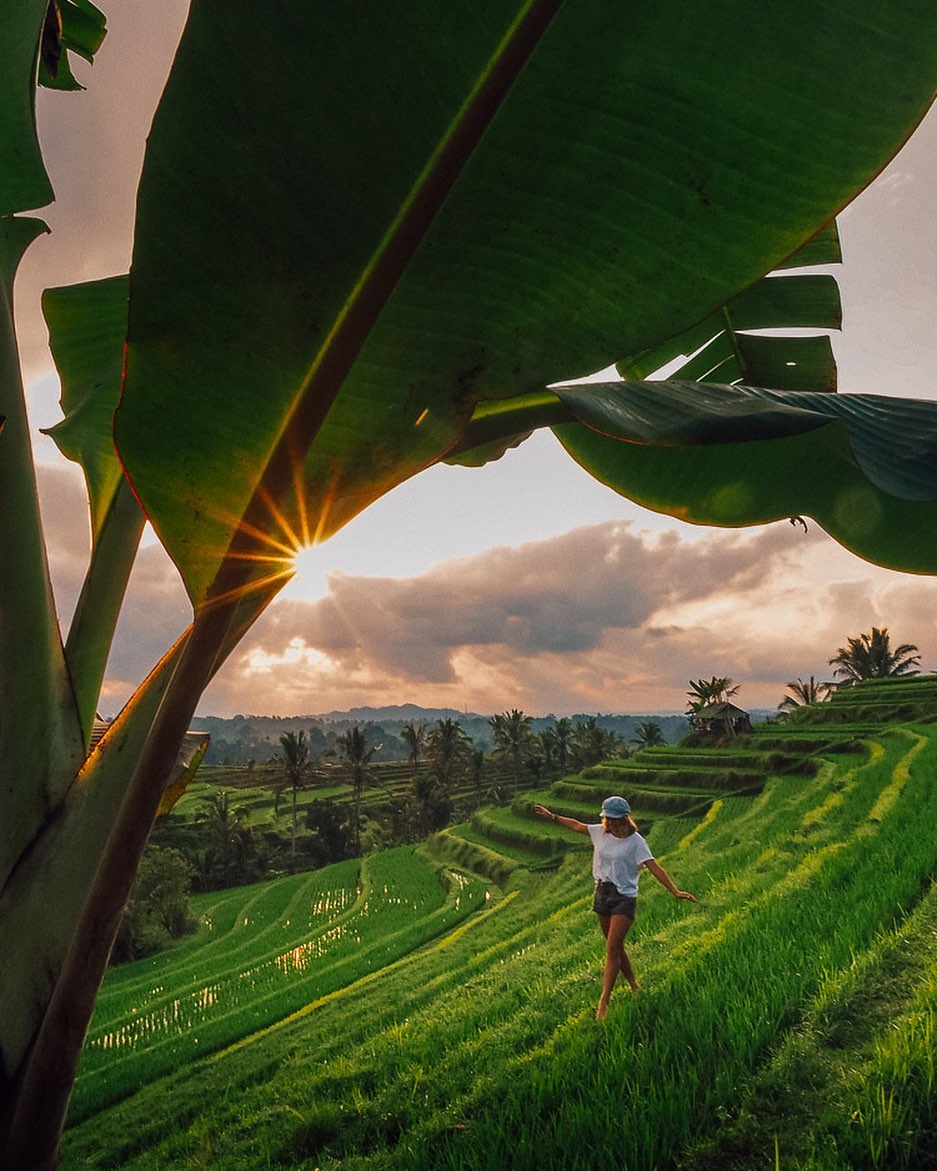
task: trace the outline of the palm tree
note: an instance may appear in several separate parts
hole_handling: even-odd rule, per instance
[[[568,717],[561,717],[555,722],[553,730],[556,738],[555,747],[555,759],[561,775],[566,772],[569,759],[573,734],[573,723]]]
[[[725,702],[731,697],[738,693],[741,685],[734,685],[731,678],[714,676],[709,679],[689,680],[690,689],[687,693],[689,701],[687,715],[691,716],[708,706]]]
[[[515,792],[519,787],[521,773],[533,749],[532,717],[526,715],[518,709],[492,716],[488,721],[494,733],[494,756],[509,760],[511,763]]]
[[[470,767],[475,797],[475,802],[476,808],[481,806],[483,799],[483,777],[485,754],[483,749],[473,747],[471,755]]]
[[[284,773],[284,786],[291,786],[292,792],[291,858],[293,868],[295,871],[297,820],[297,790],[303,786],[305,775],[311,764],[308,744],[305,732],[301,730],[297,733],[288,732],[281,735],[279,739],[282,751],[276,755],[275,759]]]
[[[791,694],[785,696],[777,707],[781,709],[792,710],[803,705],[814,705],[828,699],[834,684],[827,682],[817,682],[812,674],[807,682],[798,676],[797,681],[789,681],[786,685]]]
[[[416,805],[418,838],[425,838],[428,834],[444,827],[447,823],[451,814],[452,804],[446,788],[437,776],[429,772],[413,777],[412,790]]]
[[[208,831],[209,841],[204,862],[206,878],[210,878],[213,873],[220,875],[220,886],[225,887],[232,885],[235,879],[244,876],[248,860],[256,854],[256,846],[253,831],[247,823],[248,811],[243,806],[232,810],[227,791],[212,794],[206,805],[196,816],[196,820],[204,825]]]
[[[401,738],[408,747],[408,758],[415,775],[418,770],[420,761],[426,750],[428,738],[428,732],[425,724],[421,721],[415,724],[411,721],[403,725],[400,732]]]
[[[368,766],[377,746],[368,746],[366,733],[356,724],[336,738],[335,744],[340,756],[351,775],[353,790],[353,853],[357,855],[360,848],[360,807],[362,791],[368,776]]]
[[[601,727],[596,716],[590,716],[578,722],[575,726],[572,737],[571,750],[572,762],[577,769],[585,768],[620,754],[625,750],[618,736],[612,730]]]
[[[558,743],[555,728],[551,726],[544,729],[534,736],[534,746],[539,755],[544,770],[549,774],[555,770]]]
[[[686,715],[690,721],[692,727],[697,729],[707,726],[707,716],[701,715],[708,707],[728,703],[730,697],[735,696],[740,689],[740,685],[734,685],[731,678],[714,676],[709,679],[689,680],[691,690],[687,692],[688,704]],[[730,737],[736,733],[731,715],[726,712],[722,720],[725,736]]]
[[[835,666],[834,674],[842,677],[841,685],[848,686],[867,679],[920,674],[917,668],[921,659],[917,646],[912,644],[902,644],[894,648],[891,647],[887,628],[872,628],[870,634],[862,632],[858,637],[849,637],[847,647],[839,647],[837,653],[829,662]]]
[[[664,745],[665,741],[661,726],[655,721],[648,720],[640,722],[630,739],[639,749]]]
[[[447,791],[451,791],[455,774],[460,769],[468,765],[473,747],[472,742],[459,722],[447,717],[437,721],[436,726],[429,732],[427,742],[427,755],[439,780]]]

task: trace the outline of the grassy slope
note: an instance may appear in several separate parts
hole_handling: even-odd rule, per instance
[[[703,821],[660,818],[650,833],[652,844],[680,884],[700,895],[700,905],[677,904],[646,877],[631,952],[645,990],[636,1002],[620,993],[604,1026],[593,1020],[602,944],[588,912],[588,850],[572,850],[552,872],[505,868],[506,893],[449,931],[311,1002],[283,1022],[142,1088],[134,1097],[73,1126],[66,1137],[63,1166],[204,1167],[608,1168],[723,1167],[774,1166],[774,1135],[790,1121],[782,1105],[771,1107],[765,1084],[797,1089],[802,1065],[790,1055],[831,1004],[846,1022],[864,1008],[869,979],[902,931],[912,940],[929,901],[906,921],[929,886],[937,821],[937,796],[930,781],[937,759],[934,729],[895,730],[869,740],[861,752],[838,752],[815,778],[769,777],[760,796],[720,794]],[[926,1082],[918,999],[933,995],[934,965],[924,952],[919,964],[898,974],[886,1010],[861,1031],[865,1077],[853,1078],[847,1029],[835,1099],[874,1121],[876,1097],[861,1097],[880,1078],[884,1118],[862,1140],[882,1158],[858,1165],[896,1166],[911,1132],[931,1119],[919,1091],[905,1117],[889,1095]],[[819,1106],[801,1125],[802,1143],[778,1142],[782,1166],[828,1166],[809,1160],[847,1149]],[[885,1056],[894,1032],[917,1058]],[[884,1115],[901,1123],[889,1139]]]
[[[101,995],[84,1052],[70,1112],[78,1120],[125,1096],[139,1085],[240,1039],[404,956],[426,941],[447,932],[485,902],[484,882],[467,876],[440,875],[406,846],[365,858],[359,869],[349,862],[307,875],[240,889],[245,898],[232,924],[216,938],[204,938],[163,957],[120,968]]]
[[[931,886],[917,908],[892,929],[883,932],[847,967],[829,974],[808,1004],[797,1026],[787,1032],[765,1064],[757,1070],[732,1110],[725,1112],[720,1132],[693,1145],[682,1164],[685,1171],[729,1171],[754,1167],[776,1143],[781,1165],[813,1171],[837,1171],[866,1166],[908,1167],[918,1171],[935,1166],[934,1135],[937,1107],[934,1096],[937,1029],[937,887]]]

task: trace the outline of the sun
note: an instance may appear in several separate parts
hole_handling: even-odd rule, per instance
[[[327,591],[324,575],[325,564],[321,546],[309,545],[299,547],[292,559],[291,576],[282,592],[282,596],[297,599],[312,600],[325,595]]]

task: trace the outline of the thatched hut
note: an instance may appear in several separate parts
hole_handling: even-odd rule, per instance
[[[691,722],[694,730],[715,737],[730,737],[752,731],[750,713],[727,701],[718,703],[707,705],[693,714]]]

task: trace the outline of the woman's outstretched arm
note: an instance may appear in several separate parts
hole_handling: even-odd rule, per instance
[[[576,819],[561,816],[551,812],[547,807],[537,804],[534,807],[534,811],[537,815],[561,825],[575,832],[582,833],[588,833],[588,825]]]
[[[697,902],[695,896],[688,892],[679,890],[674,883],[661,864],[654,859],[650,859],[644,864],[647,870],[672,894],[677,898]]]

